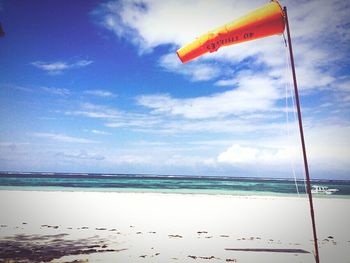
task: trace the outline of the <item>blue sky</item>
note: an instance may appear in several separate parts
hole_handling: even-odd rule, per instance
[[[303,170],[299,137],[294,115],[287,54],[283,36],[276,36],[224,48],[184,65],[177,59],[176,50],[196,37],[267,3],[259,0],[185,1],[130,0],[124,1],[0,1],[0,20],[7,35],[0,39],[0,170],[27,171],[133,173],[246,176],[291,177],[294,169],[298,178],[303,178]],[[290,19],[304,122],[311,177],[324,178],[350,179],[350,64],[348,60],[350,48],[350,4],[346,1],[303,1],[281,1],[281,5],[287,5]]]

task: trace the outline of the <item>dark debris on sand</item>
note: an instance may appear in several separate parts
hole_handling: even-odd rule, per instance
[[[12,262],[48,262],[60,258],[64,256],[96,253],[105,252],[119,252],[127,249],[122,249],[118,250],[114,249],[108,249],[108,247],[105,240],[97,237],[84,239],[72,240],[64,239],[69,234],[45,235],[25,235],[22,234],[14,236],[6,237],[0,239],[0,262],[8,261]]]
[[[215,256],[207,256],[209,257],[202,256],[198,256],[188,255],[188,257],[196,260],[197,259],[211,260],[214,259],[220,260],[220,258],[216,258]]]

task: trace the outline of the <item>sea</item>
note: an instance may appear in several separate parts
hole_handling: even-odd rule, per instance
[[[90,191],[113,192],[143,192],[166,193],[193,194],[213,194],[255,196],[305,196],[306,188],[304,180],[299,180],[295,183],[295,179],[257,178],[246,177],[200,176],[160,175],[128,174],[92,174],[88,173],[84,174],[72,173],[46,173],[0,172],[0,190],[21,190],[44,191]],[[350,181],[346,180],[312,180],[311,186],[322,186],[338,190],[330,194],[318,193],[312,196],[323,198],[350,198]]]

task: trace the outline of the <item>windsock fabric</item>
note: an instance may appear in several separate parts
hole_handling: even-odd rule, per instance
[[[269,36],[283,33],[285,28],[285,20],[282,8],[277,0],[273,0],[268,4],[240,18],[222,26],[201,36],[192,42],[178,50],[177,54],[181,61],[185,63],[209,52],[215,52],[221,47],[257,39]]]

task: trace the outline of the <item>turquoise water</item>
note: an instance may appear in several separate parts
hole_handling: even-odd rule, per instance
[[[132,192],[182,193],[199,194],[220,194],[243,195],[281,195],[296,196],[297,192],[294,180],[261,178],[214,177],[186,176],[143,175],[129,174],[131,175],[119,174],[110,175],[102,174],[95,174],[43,173],[0,173],[0,189],[13,190],[74,191]],[[350,198],[350,181],[320,180],[312,181],[312,185],[319,185],[340,190],[331,195],[324,195],[318,194],[317,196],[330,198],[335,197]],[[303,181],[298,181],[298,190],[301,195],[305,194],[305,186]]]

